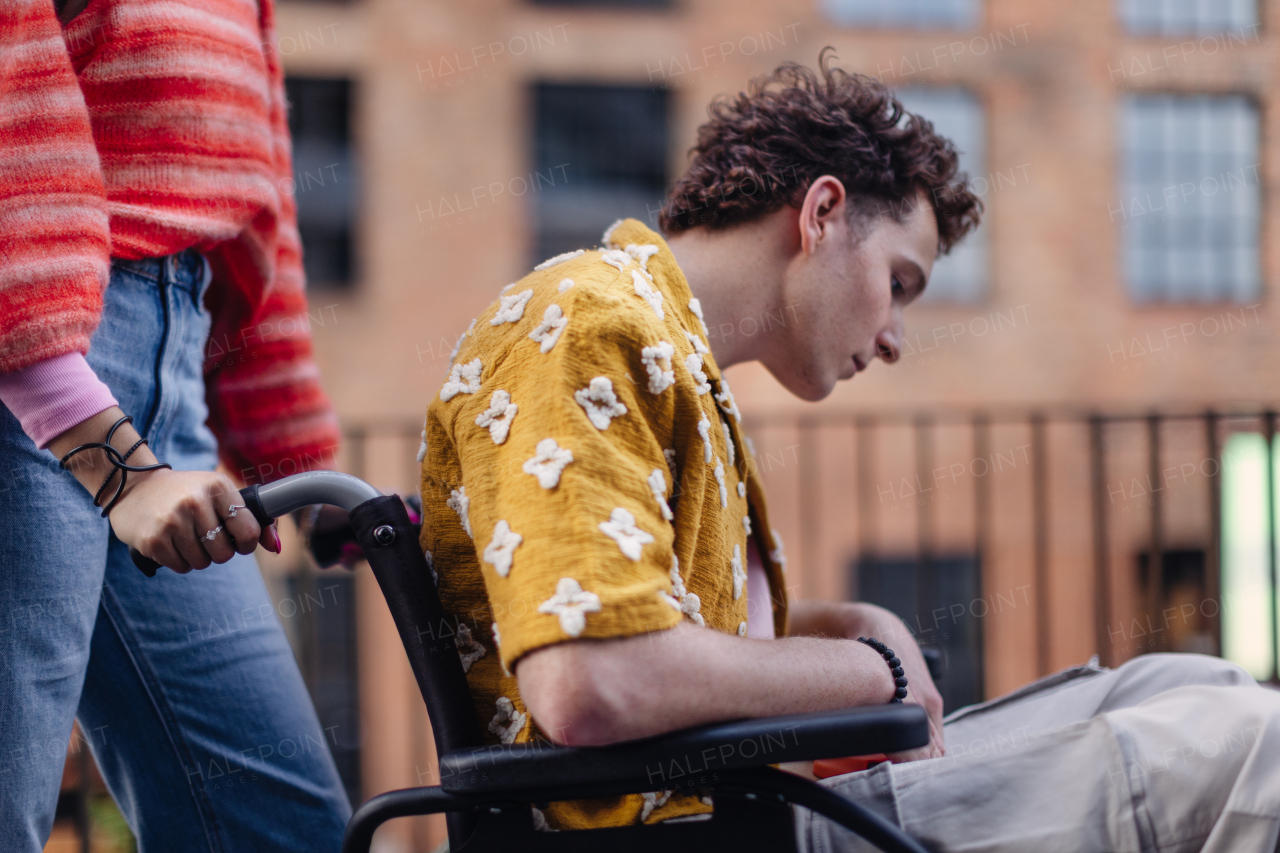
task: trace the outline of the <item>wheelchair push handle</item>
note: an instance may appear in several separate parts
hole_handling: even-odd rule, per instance
[[[382,494],[376,488],[353,476],[333,471],[314,471],[293,475],[265,485],[252,485],[240,491],[242,502],[263,528],[280,517],[301,508],[317,504],[332,504],[350,510]],[[154,577],[161,564],[130,547],[130,556],[136,566],[148,577]]]

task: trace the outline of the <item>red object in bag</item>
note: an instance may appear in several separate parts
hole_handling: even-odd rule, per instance
[[[813,761],[813,772],[816,777],[821,779],[843,774],[865,770],[889,760],[884,754],[873,754],[875,755],[856,756],[833,759],[822,759]]]

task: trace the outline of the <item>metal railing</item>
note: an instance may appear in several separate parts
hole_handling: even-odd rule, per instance
[[[1199,608],[1195,651],[1221,650],[1222,452],[1228,437],[1241,431],[1265,438],[1268,472],[1274,472],[1275,409],[1261,404],[1222,410],[1176,411],[950,410],[865,414],[824,413],[809,415],[747,413],[744,419],[769,496],[774,525],[783,531],[800,594],[857,597],[859,570],[889,557],[913,561],[920,602],[928,601],[950,556],[962,553],[977,567],[977,599],[994,589],[993,565],[1015,563],[1026,576],[1018,594],[1030,605],[1035,675],[1054,668],[1055,647],[1070,643],[1056,627],[1074,619],[1054,597],[1055,583],[1086,576],[1093,648],[1104,663],[1114,665],[1141,651],[1129,628],[1134,620],[1158,630],[1161,612],[1168,612],[1170,559],[1196,558],[1200,601],[1217,603]],[[344,468],[362,477],[371,475],[370,447],[384,444],[382,471],[403,489],[416,488],[419,424],[383,422],[348,426]],[[1274,476],[1267,476],[1266,502],[1271,639],[1280,638],[1277,584]],[[975,675],[980,685],[988,625],[976,630]],[[1185,631],[1154,650],[1181,648],[1191,635]]]

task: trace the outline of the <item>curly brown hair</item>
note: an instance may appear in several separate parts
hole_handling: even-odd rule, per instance
[[[923,190],[932,201],[939,232],[939,251],[944,254],[978,225],[984,205],[970,188],[967,175],[958,170],[958,155],[952,142],[934,131],[931,122],[906,111],[885,85],[870,77],[828,67],[833,48],[827,47],[819,54],[819,73],[796,63],[783,63],[770,75],[752,80],[748,90],[734,98],[718,97],[709,108],[711,119],[699,128],[690,168],[672,189],[660,213],[659,225],[669,235],[700,226],[719,228],[750,221],[788,205],[799,208],[812,181],[827,173],[841,180],[849,194],[851,215],[865,222],[885,213],[900,222],[909,214],[918,192]]]

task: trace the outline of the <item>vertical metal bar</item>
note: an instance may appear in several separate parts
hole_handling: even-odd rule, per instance
[[[352,428],[346,437],[349,450],[348,455],[348,470],[354,476],[363,478],[367,467],[366,462],[366,430],[362,427]]]
[[[858,517],[858,563],[855,569],[855,581],[852,585],[855,600],[863,595],[856,580],[878,547],[875,509],[872,501],[874,445],[876,422],[872,417],[859,417],[856,422],[855,446]]]
[[[876,551],[878,544],[878,532],[874,507],[872,500],[874,454],[876,421],[869,417],[860,417],[857,422],[856,447],[859,519],[859,549],[860,557],[867,558]]]
[[[1271,681],[1276,683],[1280,662],[1280,590],[1280,577],[1277,573],[1276,549],[1277,545],[1277,533],[1275,524],[1276,500],[1275,466],[1274,451],[1276,424],[1276,411],[1266,411],[1263,418],[1264,436],[1266,444],[1265,471],[1267,499],[1266,507],[1267,555],[1268,574],[1271,580],[1271,623],[1273,646],[1273,661]]]
[[[977,564],[977,598],[982,599],[985,593],[985,575],[991,555],[990,498],[986,476],[974,476],[974,545]],[[987,460],[989,453],[989,419],[985,413],[975,413],[972,424],[974,458]],[[990,695],[985,683],[985,620],[976,632],[977,647],[975,653],[977,670],[976,677],[982,688],[982,699]]]
[[[932,483],[933,457],[933,425],[928,415],[919,415],[914,422],[915,453],[917,466],[917,554],[916,591],[917,625],[923,614],[931,613],[936,605],[935,599],[936,589],[933,560],[933,520],[932,503],[935,496],[936,483]]]
[[[815,470],[816,450],[814,446],[816,441],[816,425],[811,419],[802,419],[799,425],[799,486],[800,490],[799,505],[801,528],[800,550],[802,578],[802,594],[806,597],[815,597],[817,587],[820,522],[818,515],[816,493],[818,476]]]
[[[1106,489],[1105,422],[1101,416],[1093,416],[1089,419],[1092,505],[1093,512],[1095,644],[1101,663],[1109,666],[1115,659],[1110,640],[1111,600],[1107,511],[1104,494]]]
[[[1036,632],[1036,651],[1038,674],[1044,676],[1050,672],[1050,623],[1048,553],[1048,529],[1046,435],[1044,414],[1037,412],[1032,415],[1030,421],[1032,452],[1034,551],[1034,576]]]
[[[1205,413],[1206,460],[1213,460],[1212,473],[1207,484],[1210,534],[1210,540],[1205,559],[1205,597],[1215,602],[1212,616],[1206,617],[1206,629],[1214,641],[1215,653],[1221,654],[1222,644],[1220,611],[1222,606],[1220,565],[1221,555],[1221,463],[1218,433],[1219,416],[1211,410]],[[1205,612],[1202,606],[1201,613]]]
[[[1163,609],[1164,584],[1163,579],[1163,551],[1164,547],[1163,506],[1164,489],[1161,476],[1162,445],[1161,440],[1161,415],[1153,414],[1147,418],[1148,438],[1148,487],[1150,498],[1150,532],[1149,555],[1147,564],[1146,619],[1149,626],[1153,624],[1152,620],[1156,619]]]

